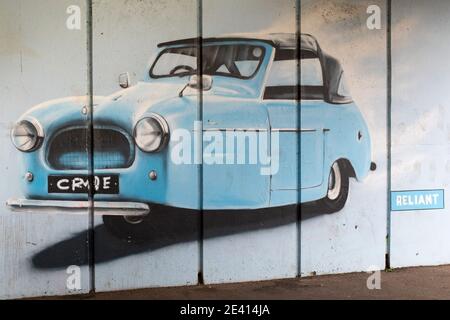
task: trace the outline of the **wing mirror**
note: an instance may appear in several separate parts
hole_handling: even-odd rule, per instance
[[[127,72],[119,75],[119,85],[120,87],[125,89],[129,87],[130,85],[130,77],[128,72]]]
[[[196,75],[192,75],[189,80],[189,82],[185,85],[181,91],[180,90],[179,96],[182,97],[183,95],[184,90],[188,87],[195,89],[202,89],[203,91],[207,91],[211,89],[212,87],[213,82],[213,78],[209,75],[201,75],[203,76]]]

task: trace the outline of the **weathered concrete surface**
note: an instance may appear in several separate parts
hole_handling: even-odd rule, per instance
[[[450,266],[441,266],[437,267],[429,267],[401,269],[381,273],[381,290],[368,290],[366,284],[369,274],[361,273],[313,277],[298,279],[276,280],[271,281],[221,285],[149,289],[108,293],[101,293],[90,296],[78,297],[74,296],[61,298],[66,299],[82,298],[87,299],[450,299]]]

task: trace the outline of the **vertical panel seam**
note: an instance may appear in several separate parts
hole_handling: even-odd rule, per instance
[[[302,219],[301,210],[301,143],[301,136],[300,132],[298,136],[297,147],[297,186],[298,190],[297,197],[297,217],[296,221],[297,239],[297,276],[301,278],[301,217]],[[297,125],[300,130],[301,126],[301,94],[300,83],[301,75],[300,60],[301,56],[300,48],[301,26],[301,0],[296,0],[296,18],[295,16],[296,24],[296,37],[297,51],[296,55],[297,63],[296,77],[297,87],[297,108],[298,112],[297,121]]]
[[[197,51],[197,73],[200,78],[200,85],[198,107],[198,118],[200,122],[199,134],[202,142],[198,144],[201,159],[198,172],[199,172],[199,203],[200,207],[199,214],[199,255],[198,278],[199,284],[204,284],[204,278],[203,272],[204,266],[204,223],[203,200],[203,125],[203,83],[202,78],[203,74],[202,65],[203,51],[202,53],[203,21],[203,6],[202,0],[197,0],[197,34],[198,40]]]
[[[94,191],[92,187],[94,178],[93,154],[94,150],[93,127],[93,29],[92,0],[86,0],[86,20],[87,52],[87,85],[88,105],[87,134],[88,166],[88,174],[90,187],[88,193],[89,208],[88,211],[88,232],[87,236],[88,258],[90,293],[95,293],[95,245],[94,222]]]
[[[387,35],[386,39],[387,53],[387,213],[386,220],[387,218],[386,243],[386,262],[385,268],[390,269],[391,233],[391,200],[390,193],[391,195],[392,175],[391,167],[392,155],[392,134],[391,130],[392,118],[391,112],[392,112],[392,33],[392,0],[387,0]]]

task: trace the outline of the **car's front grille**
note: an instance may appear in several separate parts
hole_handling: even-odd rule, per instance
[[[128,168],[134,162],[134,145],[130,137],[125,133],[116,129],[102,128],[94,128],[93,140],[94,150],[93,156],[94,169]],[[85,128],[72,128],[58,132],[50,142],[47,151],[47,159],[49,164],[53,169],[60,170],[80,170],[88,168],[87,132]]]

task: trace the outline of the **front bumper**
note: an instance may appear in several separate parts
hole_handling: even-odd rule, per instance
[[[148,204],[136,202],[119,202],[97,201],[74,201],[52,200],[40,200],[18,199],[10,199],[5,203],[11,210],[16,212],[37,213],[69,214],[80,215],[88,214],[90,208],[92,207],[94,215],[121,216],[141,216],[146,215],[151,211]]]

